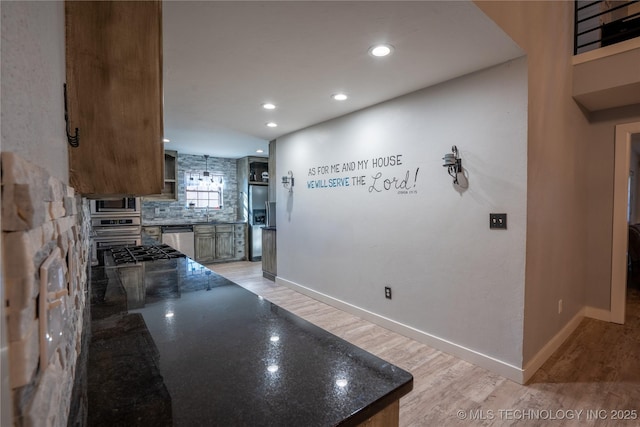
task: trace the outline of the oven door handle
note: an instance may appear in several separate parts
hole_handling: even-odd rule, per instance
[[[134,227],[128,226],[126,227],[106,227],[102,228],[94,227],[93,231],[97,237],[125,236],[136,236],[141,234],[141,227]]]

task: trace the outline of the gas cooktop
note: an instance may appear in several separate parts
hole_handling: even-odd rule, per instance
[[[148,245],[124,247],[119,247],[111,248],[114,264],[136,263],[140,261],[149,261],[185,257],[184,254],[165,244],[159,244],[157,245]]]

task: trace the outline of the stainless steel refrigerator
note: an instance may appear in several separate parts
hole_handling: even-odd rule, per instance
[[[249,258],[252,262],[261,260],[262,252],[262,229],[266,223],[266,204],[268,196],[268,187],[263,185],[249,185]]]

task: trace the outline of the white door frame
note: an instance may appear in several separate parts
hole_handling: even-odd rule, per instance
[[[633,134],[640,133],[640,122],[619,125],[615,126],[614,174],[613,217],[611,268],[611,300],[610,304],[611,316],[610,320],[616,323],[623,324],[625,319],[628,234],[627,212],[628,206],[628,185],[630,162],[631,139]]]

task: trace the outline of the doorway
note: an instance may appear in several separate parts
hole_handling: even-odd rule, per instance
[[[611,312],[610,321],[623,325],[625,317],[627,278],[628,224],[628,193],[631,147],[634,135],[640,135],[640,122],[636,122],[615,126],[614,168],[613,231],[612,241],[611,300],[610,306]]]

